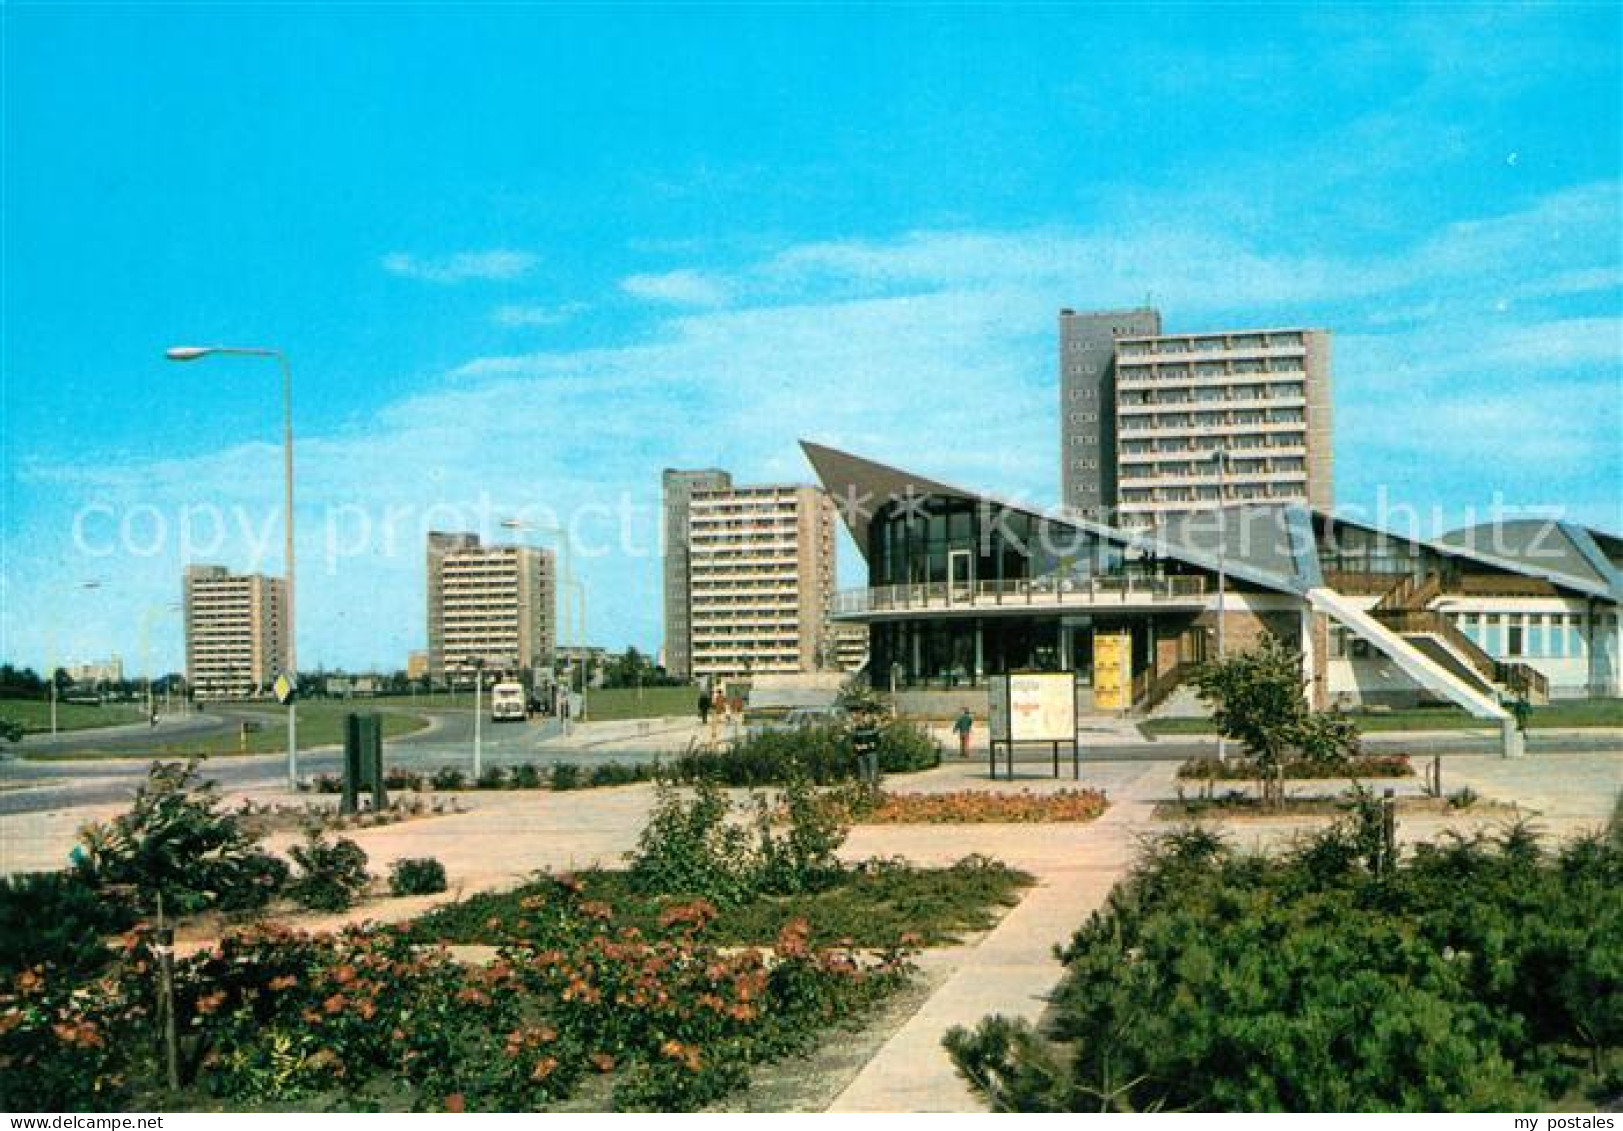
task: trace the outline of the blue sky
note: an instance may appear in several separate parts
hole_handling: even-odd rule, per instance
[[[657,479],[663,466],[726,466],[742,479],[807,479],[801,435],[1042,504],[1058,496],[1056,310],[1157,303],[1171,330],[1300,323],[1334,329],[1337,503],[1372,510],[1384,499],[1451,522],[1503,505],[1550,507],[1613,530],[1623,527],[1623,224],[1620,220],[1620,18],[1618,6],[770,9],[100,8],[9,4],[4,10],[3,570],[0,574],[0,656],[36,665],[119,652],[135,670],[179,665],[178,580],[185,558],[280,569],[276,371],[251,360],[165,364],[170,343],[278,344],[290,354],[297,378],[301,665],[398,667],[424,637],[422,527],[524,515],[573,521],[593,642],[658,647]]]

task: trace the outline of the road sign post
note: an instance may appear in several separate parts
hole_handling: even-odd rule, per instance
[[[298,683],[296,674],[284,670],[277,677],[273,684],[273,691],[278,701],[287,708],[288,752],[287,759],[288,787],[291,792],[296,792],[298,787],[297,738],[297,718],[296,703]]]

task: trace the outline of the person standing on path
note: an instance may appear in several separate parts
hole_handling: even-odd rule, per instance
[[[968,758],[970,737],[973,726],[973,718],[967,707],[963,707],[960,714],[953,724],[953,731],[959,738],[961,758]]]

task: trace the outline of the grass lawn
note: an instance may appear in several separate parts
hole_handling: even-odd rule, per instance
[[[1350,717],[1366,732],[1492,728],[1494,724],[1487,720],[1477,719],[1456,708],[1437,707],[1396,710],[1384,712],[1351,712]],[[1584,699],[1558,702],[1533,708],[1529,729],[1575,727],[1623,727],[1623,699]],[[1211,721],[1204,718],[1166,718],[1148,720],[1138,724],[1145,734],[1153,736],[1215,734]]]
[[[927,869],[881,863],[854,867],[828,889],[802,895],[760,898],[723,909],[699,936],[702,941],[719,946],[771,945],[785,924],[802,917],[810,924],[812,945],[830,945],[847,940],[857,946],[884,947],[911,931],[930,946],[955,942],[961,934],[992,927],[997,909],[1014,905],[1033,880],[1029,875],[996,862],[973,858],[948,868]],[[556,911],[564,899],[554,879],[544,878],[507,892],[479,894],[433,911],[412,923],[411,938],[423,943],[527,944],[541,946],[552,944]],[[654,896],[634,891],[625,871],[589,871],[576,876],[584,885],[580,898],[599,901],[613,909],[615,923],[638,927],[648,938],[670,937],[674,932],[658,923],[663,908],[687,901],[680,897]]]
[[[180,736],[169,742],[137,750],[98,750],[92,746],[71,750],[20,750],[21,756],[33,760],[68,760],[117,757],[141,759],[183,757],[192,754],[228,755],[242,753],[256,754],[286,751],[285,709],[271,703],[248,706],[214,707],[209,709],[232,721],[231,731],[194,737]],[[427,717],[409,711],[409,700],[397,706],[384,706],[389,700],[339,701],[312,700],[298,704],[298,749],[343,743],[343,718],[350,712],[376,711],[382,716],[385,739],[412,733],[429,725]],[[241,739],[235,725],[242,720],[260,723],[260,729]]]
[[[146,717],[143,705],[123,703],[101,705],[57,702],[58,727],[60,731],[83,730],[142,721]],[[20,723],[27,733],[50,733],[51,706],[48,700],[29,700],[7,699],[0,701],[0,717]]]
[[[607,721],[668,716],[698,716],[696,711],[698,692],[693,686],[673,687],[616,688],[591,690],[586,693],[586,716],[589,721]]]

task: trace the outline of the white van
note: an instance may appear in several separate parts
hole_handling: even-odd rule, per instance
[[[526,717],[526,699],[522,685],[514,680],[495,684],[491,690],[491,717],[493,722],[512,721],[524,721]]]

